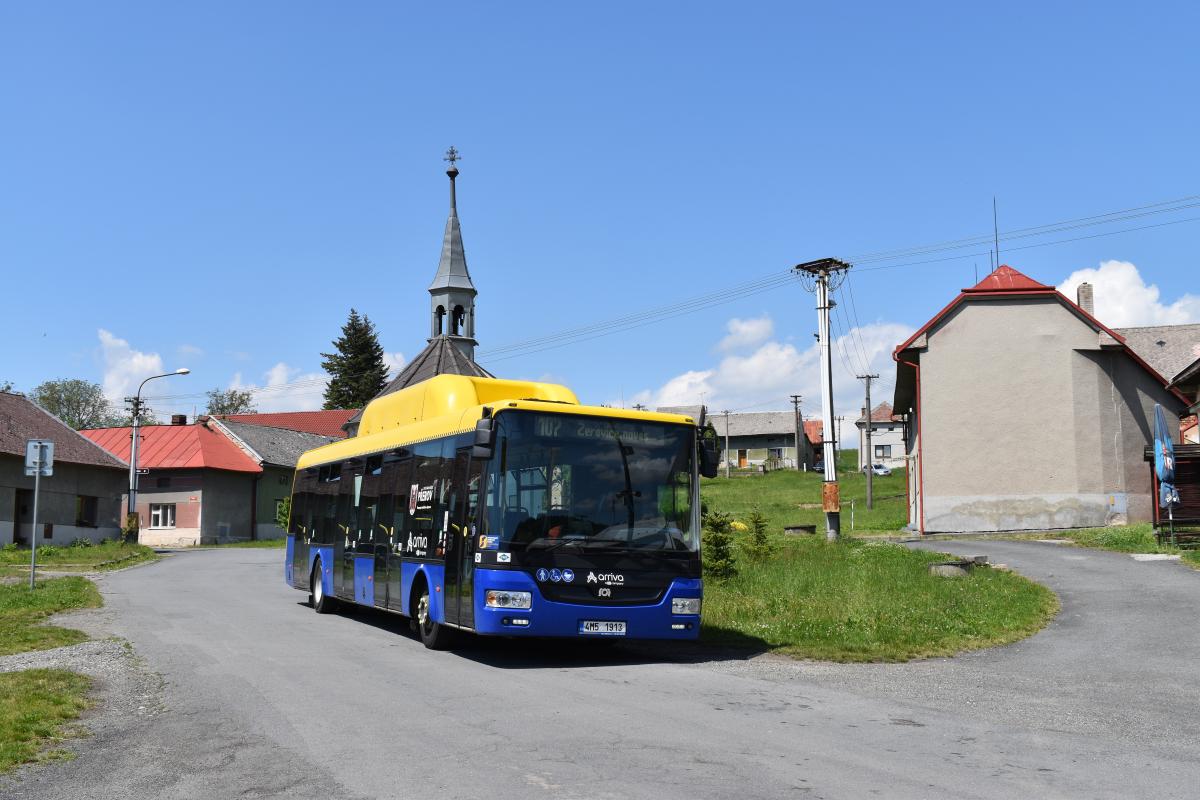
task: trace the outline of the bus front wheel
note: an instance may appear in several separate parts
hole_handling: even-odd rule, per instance
[[[446,626],[433,620],[430,610],[430,597],[428,585],[423,582],[418,590],[413,619],[414,623],[423,643],[427,648],[435,650],[444,650],[450,647],[453,635],[453,631]]]
[[[310,582],[312,606],[317,613],[322,614],[329,613],[334,610],[336,601],[326,594],[324,590],[321,562],[318,558],[314,564]]]

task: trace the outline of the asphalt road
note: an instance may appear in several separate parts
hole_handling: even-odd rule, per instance
[[[16,782],[0,783],[0,795],[24,798],[514,798],[1014,798],[1196,797],[1200,783],[1200,691],[1194,678],[1200,652],[1194,624],[1200,575],[1176,563],[1140,563],[1116,554],[1014,542],[936,543],[939,549],[988,554],[1059,591],[1064,611],[1045,631],[1016,645],[961,657],[898,665],[829,665],[703,651],[620,646],[600,651],[570,643],[516,644],[489,639],[454,653],[426,651],[399,619],[370,611],[319,617],[282,581],[279,551],[232,550],[192,552],[102,578],[104,626],[131,642],[147,674],[161,674],[160,711],[97,724],[72,761],[24,770]]]

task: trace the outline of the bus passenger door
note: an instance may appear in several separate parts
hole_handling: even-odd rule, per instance
[[[481,466],[470,458],[470,447],[457,451],[453,469],[452,505],[449,511],[449,529],[447,533],[446,570],[446,611],[448,620],[465,627],[474,627],[473,609],[475,560],[479,544],[476,540],[476,512],[478,505],[478,489]]]

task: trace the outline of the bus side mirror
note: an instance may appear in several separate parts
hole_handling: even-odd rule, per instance
[[[477,423],[475,430],[475,436],[471,455],[472,459],[485,460],[491,458],[493,454],[495,438],[494,418],[481,418]]]
[[[720,453],[717,438],[710,427],[700,428],[699,435],[699,471],[702,476],[708,478],[715,478],[719,472]]]

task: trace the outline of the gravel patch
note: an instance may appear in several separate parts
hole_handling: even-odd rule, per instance
[[[84,732],[83,737],[69,739],[55,746],[80,756],[101,742],[117,737],[146,724],[165,710],[162,700],[163,682],[160,676],[147,668],[128,642],[110,634],[111,613],[102,608],[63,613],[50,618],[49,624],[80,630],[95,638],[72,646],[0,656],[0,673],[39,668],[65,669],[88,675],[94,682],[91,697],[96,704],[81,716],[78,724]],[[28,765],[0,778],[0,797],[19,797],[24,786],[44,780],[45,766]]]

